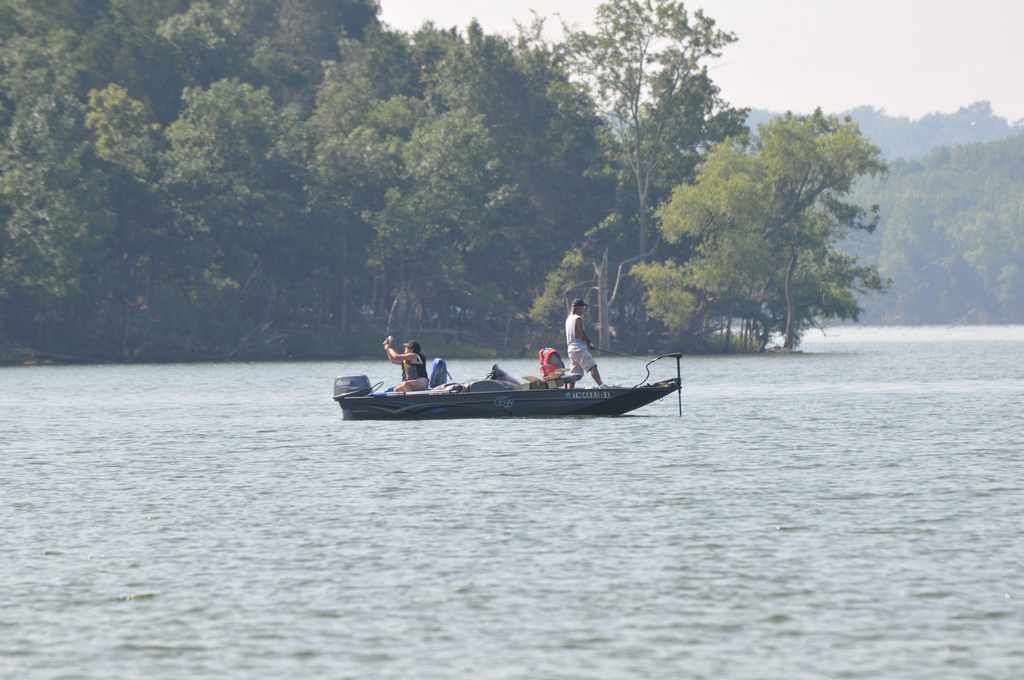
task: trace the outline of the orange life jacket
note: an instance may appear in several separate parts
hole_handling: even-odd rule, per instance
[[[538,354],[542,376],[547,376],[553,373],[558,369],[566,368],[557,350],[553,348],[548,347],[540,350]]]

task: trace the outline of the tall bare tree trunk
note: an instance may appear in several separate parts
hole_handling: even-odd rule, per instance
[[[608,248],[604,250],[602,261],[598,269],[598,305],[599,349],[604,350],[610,350],[609,325],[609,315],[610,311],[609,306],[608,275]]]
[[[639,225],[639,248],[638,253],[647,253],[647,198],[648,198],[646,189],[638,189],[638,199],[639,207],[638,211]]]
[[[647,206],[647,190],[646,185],[639,195],[639,226],[640,230],[639,251],[638,258],[645,258],[648,251],[647,240],[647,223],[648,219]],[[650,327],[647,306],[642,300],[639,309],[639,318],[637,323],[640,339],[640,352],[646,352],[650,344]]]
[[[786,316],[784,349],[792,351],[795,347],[795,338],[796,334],[795,323],[795,311],[792,293],[792,279],[796,268],[797,260],[797,250],[794,245],[791,249],[790,260],[788,265],[784,282],[784,288],[786,307]]]

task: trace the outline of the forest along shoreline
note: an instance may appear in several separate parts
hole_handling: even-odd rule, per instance
[[[1024,244],[1019,218],[1024,185],[1024,136],[982,102],[950,115],[907,121],[864,106],[845,115],[755,113],[724,100],[712,67],[743,37],[676,0],[608,0],[597,7],[587,30],[567,29],[555,43],[539,18],[512,35],[490,34],[476,21],[460,29],[397,30],[381,22],[375,1],[218,3],[159,0],[143,3],[25,3],[0,0],[0,362],[7,364],[357,358],[372,356],[382,337],[416,338],[435,355],[478,357],[525,355],[557,342],[570,299],[585,298],[598,348],[624,354],[765,352],[775,336],[791,351],[809,328],[839,321],[1008,323],[1024,321]]]
[[[265,363],[343,361],[383,360],[382,353],[367,351],[349,353],[328,353],[320,355],[282,355],[277,352],[261,354],[231,355],[147,357],[135,360],[55,354],[34,351],[23,348],[3,348],[0,352],[0,366],[13,367],[95,365],[124,365],[197,363]],[[431,346],[429,356],[460,360],[535,359],[541,347],[523,347],[513,351],[505,351],[473,345],[438,345],[435,349]],[[631,354],[617,352],[607,354],[595,349],[595,355],[627,358],[652,356],[659,353],[655,350]],[[694,355],[725,355],[730,353],[718,348],[707,351],[690,353]],[[780,347],[771,347],[765,353],[781,351]],[[565,342],[550,345],[558,347]]]

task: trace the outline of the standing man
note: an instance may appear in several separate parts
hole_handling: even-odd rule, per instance
[[[584,329],[583,316],[588,306],[583,299],[578,298],[572,302],[572,310],[565,322],[566,339],[571,372],[582,376],[584,372],[589,372],[599,387],[604,387],[596,362],[591,354],[592,344]]]

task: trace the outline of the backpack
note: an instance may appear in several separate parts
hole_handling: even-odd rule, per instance
[[[451,375],[448,372],[445,359],[438,357],[433,360],[430,372],[429,381],[429,387],[432,388],[448,383]]]

